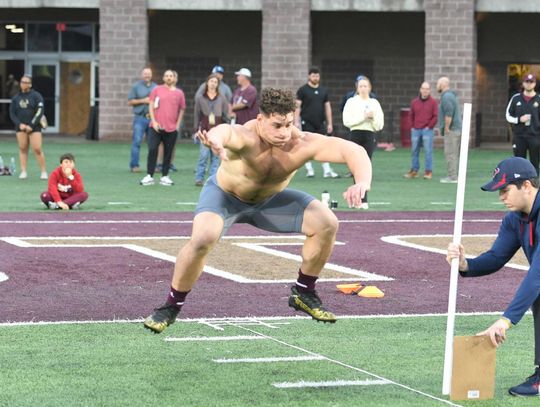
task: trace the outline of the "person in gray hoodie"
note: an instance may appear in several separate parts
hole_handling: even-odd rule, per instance
[[[460,146],[462,121],[461,120],[461,112],[457,95],[455,91],[450,89],[450,81],[448,77],[440,77],[437,82],[437,90],[441,95],[439,106],[438,121],[438,126],[440,130],[440,134],[444,137],[444,153],[447,164],[448,172],[447,176],[440,180],[441,183],[457,183],[458,173],[459,152]]]

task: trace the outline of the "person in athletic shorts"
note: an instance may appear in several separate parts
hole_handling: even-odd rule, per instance
[[[197,137],[222,159],[217,173],[208,179],[202,190],[195,212],[191,239],[179,252],[176,262],[170,290],[165,304],[155,310],[144,322],[145,327],[158,333],[174,322],[187,296],[202,273],[207,255],[233,223],[247,223],[267,231],[282,233],[303,233],[306,237],[302,252],[302,260],[296,284],[291,287],[289,306],[306,313],[318,321],[336,322],[335,315],[324,308],[315,290],[315,283],[332,251],[338,227],[338,220],[332,211],[318,200],[304,192],[287,188],[296,171],[310,160],[347,164],[354,177],[355,183],[347,188],[343,196],[350,207],[357,207],[371,184],[372,170],[370,161],[364,148],[354,143],[338,138],[327,137],[316,133],[302,132],[293,125],[295,102],[294,94],[288,90],[268,88],[263,90],[261,97],[260,112],[255,119],[241,125],[222,124],[213,128],[208,132],[200,131]]]

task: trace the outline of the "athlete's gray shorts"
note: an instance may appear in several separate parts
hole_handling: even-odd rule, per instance
[[[214,176],[211,176],[206,182],[201,192],[198,204],[195,210],[195,215],[204,212],[212,212],[222,216],[224,223],[223,236],[233,223],[247,223],[266,231],[286,233],[301,232],[304,212],[309,203],[316,198],[304,192],[291,189],[286,189],[270,197],[263,202],[255,204],[244,203],[233,195],[225,192],[218,186]]]

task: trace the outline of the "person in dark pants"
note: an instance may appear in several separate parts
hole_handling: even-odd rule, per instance
[[[178,75],[175,71],[166,70],[163,77],[164,84],[154,88],[150,94],[149,112],[151,120],[151,128],[148,135],[148,147],[147,174],[139,183],[144,186],[155,184],[153,177],[156,167],[159,143],[163,143],[164,149],[164,153],[162,174],[160,180],[160,184],[166,186],[170,186],[174,184],[172,180],[168,177],[172,152],[176,142],[178,132],[186,107],[184,92],[176,87]]]
[[[530,265],[529,269],[510,303],[501,317],[487,329],[477,335],[488,335],[495,347],[499,345],[506,339],[506,331],[519,322],[527,310],[531,307],[534,321],[535,351],[535,372],[522,383],[509,389],[510,394],[518,396],[540,396],[540,258],[539,243],[540,235],[539,218],[540,208],[539,183],[536,170],[528,160],[520,157],[512,157],[501,161],[495,169],[493,179],[481,187],[484,191],[498,191],[500,199],[509,210],[503,219],[496,239],[491,249],[472,259],[466,259],[464,246],[452,243],[448,246],[447,261],[451,264],[453,258],[459,258],[459,272],[462,277],[477,277],[494,273],[503,267],[521,247]]]
[[[384,123],[384,115],[381,107],[379,103],[376,99],[370,98],[371,86],[370,80],[366,77],[363,77],[357,81],[355,96],[347,100],[343,112],[343,124],[350,129],[350,140],[355,143],[363,147],[366,151],[370,159],[376,146],[376,132],[382,130]],[[360,209],[369,209],[367,194],[363,198]]]
[[[514,156],[519,157],[527,158],[527,150],[529,154],[529,159],[535,168],[538,175],[540,158],[540,96],[535,92],[536,78],[534,75],[529,73],[523,77],[523,92],[513,95],[507,106],[506,113],[506,120],[513,125],[513,146]]]

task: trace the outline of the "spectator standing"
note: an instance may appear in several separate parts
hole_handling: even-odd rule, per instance
[[[452,243],[448,245],[447,260],[450,264],[454,258],[459,258],[459,272],[462,277],[479,277],[489,275],[503,268],[521,247],[530,266],[512,300],[498,320],[487,329],[477,334],[489,336],[494,346],[498,346],[506,340],[506,331],[519,323],[527,310],[532,309],[534,332],[534,344],[535,354],[534,358],[535,372],[522,383],[509,389],[510,395],[539,397],[540,373],[540,287],[539,226],[540,200],[538,192],[539,186],[536,169],[529,161],[520,157],[511,157],[500,162],[493,173],[493,179],[481,187],[484,191],[497,191],[500,199],[510,211],[503,218],[496,238],[491,249],[474,258],[467,259],[464,246]]]
[[[519,157],[527,158],[527,150],[528,152],[530,161],[535,168],[538,175],[540,156],[540,96],[535,92],[536,78],[533,74],[529,73],[523,77],[523,91],[513,95],[508,104],[506,111],[506,120],[513,125],[513,148],[514,156]]]
[[[84,191],[84,186],[82,178],[80,174],[75,168],[75,158],[71,153],[65,153],[60,158],[60,166],[55,169],[50,175],[48,183],[48,190],[42,193],[40,197],[42,202],[50,209],[61,209],[63,210],[78,209],[80,205],[88,199],[88,193]]]
[[[149,103],[149,96],[151,92],[157,85],[152,79],[152,70],[149,68],[144,68],[141,73],[141,79],[133,85],[128,95],[128,105],[132,106],[133,114],[133,131],[130,164],[130,172],[140,172],[139,160],[141,143],[145,135],[148,137],[148,133],[150,126]]]
[[[232,97],[231,104],[232,102],[231,111],[232,109],[231,117],[234,118],[236,124],[244,124],[249,121],[255,119],[259,113],[259,109],[257,99],[257,89],[251,83],[252,74],[250,70],[246,68],[241,68],[239,71],[235,72],[237,79],[238,86]]]
[[[196,96],[194,110],[194,120],[195,126],[194,131],[196,140],[199,144],[199,157],[196,169],[195,186],[203,186],[205,174],[208,162],[210,160],[209,176],[215,175],[220,162],[220,158],[212,152],[210,148],[200,141],[195,134],[200,131],[208,131],[215,126],[228,121],[227,113],[229,108],[229,104],[225,96],[220,93],[219,80],[217,74],[211,74],[206,81],[203,93]]]
[[[32,80],[31,76],[26,74],[21,77],[20,84],[20,91],[12,98],[10,106],[10,117],[15,126],[16,136],[19,148],[19,155],[21,171],[19,179],[27,179],[27,167],[29,147],[31,146],[41,171],[40,180],[48,180],[48,175],[46,171],[45,156],[42,147],[42,131],[41,122],[44,112],[44,106],[43,99],[40,93],[32,89]]]
[[[441,95],[438,116],[438,126],[440,130],[440,134],[444,137],[444,153],[447,164],[447,176],[440,179],[440,183],[457,183],[458,173],[459,154],[462,122],[461,121],[461,112],[458,99],[457,94],[454,90],[450,89],[450,81],[448,77],[440,77],[437,82],[437,90]]]
[[[166,70],[163,76],[164,84],[155,87],[150,94],[149,112],[151,120],[151,128],[148,137],[148,147],[147,174],[139,183],[145,186],[154,184],[153,176],[155,171],[159,144],[163,143],[164,148],[162,174],[160,180],[160,184],[166,186],[170,186],[174,184],[168,175],[171,157],[186,106],[184,92],[176,87],[178,76],[176,72],[171,70]]]
[[[356,92],[355,96],[347,100],[343,112],[343,124],[351,130],[350,136],[351,141],[361,146],[365,149],[370,160],[376,146],[376,132],[382,130],[384,123],[384,114],[380,105],[376,99],[370,98],[371,84],[369,78],[364,77],[357,82]],[[362,200],[362,204],[360,205],[360,209],[369,209],[367,192]]]
[[[219,80],[219,94],[225,97],[225,98],[229,104],[232,99],[232,93],[231,89],[228,84],[226,84],[223,80],[225,70],[222,66],[217,65],[212,68],[211,74],[215,75]],[[195,95],[195,97],[199,96],[204,94],[207,81],[201,83]],[[227,110],[227,115],[229,112]]]
[[[412,128],[411,131],[411,139],[412,143],[411,152],[411,169],[403,176],[406,178],[417,178],[420,166],[419,159],[420,148],[424,147],[425,165],[424,179],[432,179],[433,161],[432,155],[433,147],[434,128],[437,122],[438,114],[438,105],[436,101],[430,94],[431,88],[429,82],[423,82],[420,87],[419,96],[414,99],[411,103],[410,110],[410,116]]]
[[[294,115],[295,119],[295,126],[303,131],[316,133],[324,135],[332,135],[333,129],[332,112],[327,90],[325,87],[320,86],[320,70],[316,67],[311,67],[308,72],[308,82],[297,90],[296,99],[296,107]],[[340,178],[339,174],[335,173],[327,161],[322,164],[324,178]],[[308,161],[305,165],[307,177],[314,177],[314,169],[311,161]]]

